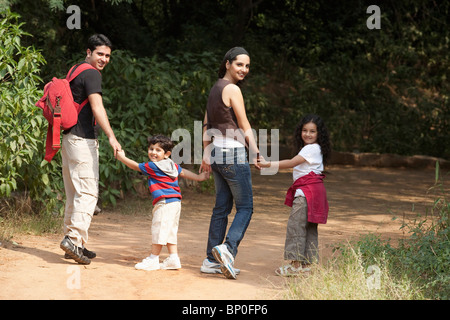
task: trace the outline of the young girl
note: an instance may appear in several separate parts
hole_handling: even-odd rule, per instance
[[[260,156],[260,167],[269,167],[277,164],[280,169],[293,168],[293,184],[289,189],[286,196],[285,204],[292,207],[291,213],[288,221],[284,255],[285,260],[291,260],[290,264],[283,266],[276,270],[277,274],[283,276],[294,276],[310,270],[309,265],[318,261],[318,223],[325,224],[328,216],[328,205],[325,188],[323,184],[324,175],[322,173],[326,161],[329,157],[331,151],[328,131],[322,119],[316,115],[307,115],[301,121],[295,130],[295,137],[300,153],[291,159],[272,162],[267,162]]]

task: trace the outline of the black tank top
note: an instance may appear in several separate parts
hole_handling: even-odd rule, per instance
[[[222,96],[222,92],[225,86],[231,83],[228,80],[220,79],[214,84],[215,85],[211,88],[207,103],[207,129],[218,129],[225,137],[227,129],[231,129],[235,130],[239,129],[237,120],[236,116],[232,107],[228,107],[223,103]]]

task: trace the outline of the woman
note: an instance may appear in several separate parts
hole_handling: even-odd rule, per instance
[[[259,151],[252,133],[251,127],[246,115],[244,100],[239,85],[249,73],[250,59],[249,54],[244,48],[234,47],[227,52],[219,69],[219,78],[210,91],[204,122],[204,135],[203,142],[205,150],[200,171],[213,172],[216,192],[216,203],[211,217],[207,248],[207,257],[203,262],[201,271],[207,273],[223,273],[227,278],[236,279],[236,275],[240,271],[233,267],[238,247],[243,237],[251,219],[253,211],[253,200],[251,174],[245,147],[249,149],[251,162],[259,169],[257,158]],[[235,217],[227,233],[228,216],[233,208],[233,199],[236,206],[236,212]]]

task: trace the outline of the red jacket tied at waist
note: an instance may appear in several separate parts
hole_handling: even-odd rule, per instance
[[[329,208],[326,194],[326,190],[323,181],[326,175],[320,174],[316,174],[311,171],[310,173],[297,179],[288,190],[286,196],[285,205],[292,207],[295,195],[297,189],[301,189],[305,195],[308,209],[308,222],[325,224],[327,220]]]

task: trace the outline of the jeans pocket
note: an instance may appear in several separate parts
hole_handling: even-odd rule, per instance
[[[232,164],[228,165],[224,165],[218,166],[220,171],[224,177],[229,178],[234,178],[236,175],[235,166]]]

